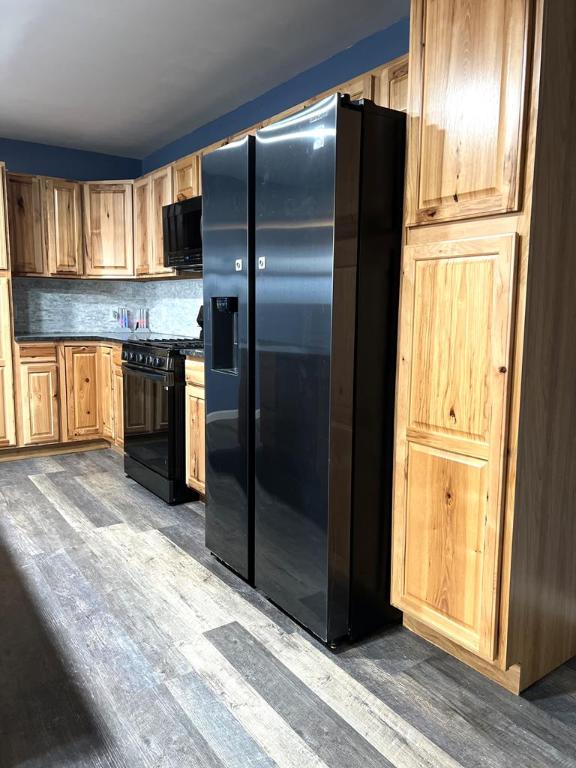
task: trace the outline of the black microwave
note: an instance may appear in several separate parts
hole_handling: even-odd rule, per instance
[[[164,265],[171,268],[195,270],[200,271],[202,267],[202,240],[201,233],[202,211],[202,198],[199,196],[162,207],[164,252]]]

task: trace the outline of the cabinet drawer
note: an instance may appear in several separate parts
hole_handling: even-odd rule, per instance
[[[55,362],[57,356],[55,343],[42,343],[40,344],[19,344],[18,347],[20,360],[24,362]]]

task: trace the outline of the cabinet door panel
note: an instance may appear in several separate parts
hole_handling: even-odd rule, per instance
[[[124,409],[123,386],[123,376],[121,367],[115,367],[113,371],[113,394],[114,416],[114,443],[119,446],[124,446]]]
[[[9,270],[8,245],[7,214],[6,189],[6,179],[4,165],[0,162],[0,271]]]
[[[201,493],[205,493],[205,401],[195,394],[198,388],[187,385],[186,410],[187,433],[186,438],[186,457],[187,485]]]
[[[199,155],[195,154],[187,157],[175,162],[173,166],[174,184],[174,197],[175,201],[180,201],[194,197],[200,194],[199,183],[199,176],[200,168]]]
[[[74,275],[82,274],[83,270],[81,226],[81,187],[79,183],[55,179],[45,179],[43,191],[45,219],[44,223],[46,238],[49,270],[51,274]]]
[[[83,186],[84,217],[85,267],[86,274],[98,276],[120,276],[134,274],[133,249],[132,183],[90,183]]]
[[[42,231],[41,190],[41,183],[38,177],[13,174],[7,174],[8,206],[9,227],[12,268],[14,273],[27,274],[44,274],[45,270]]]
[[[149,177],[138,180],[134,182],[134,244],[135,274],[140,275],[149,274],[151,265],[150,260],[151,237],[150,228],[150,182]]]
[[[503,470],[505,458],[507,405],[516,244],[516,236],[510,236],[405,247],[401,306],[395,468],[393,598],[395,604],[475,653],[493,659],[496,645]]]
[[[154,274],[159,274],[174,271],[164,266],[163,222],[162,211],[163,206],[172,204],[172,170],[170,166],[161,169],[150,177],[151,195],[151,250],[152,270]]]
[[[380,105],[395,110],[406,112],[408,104],[408,57],[406,56],[393,62],[382,70],[379,81],[378,98],[377,100]]]
[[[67,404],[68,439],[80,439],[99,434],[100,430],[98,382],[97,370],[97,347],[65,347]]]
[[[13,378],[11,336],[11,316],[9,282],[6,277],[0,277],[0,446],[15,446],[16,439]]]
[[[408,202],[408,223],[418,223],[509,212],[519,209],[520,169],[527,56],[527,34],[530,0],[482,0],[472,3],[468,0],[414,0],[412,7],[412,49],[415,53],[410,71],[410,106]]]
[[[112,438],[114,433],[113,420],[112,379],[112,350],[108,347],[100,347],[99,352],[99,390],[100,412],[102,435],[105,437]]]
[[[58,372],[56,363],[22,363],[20,369],[23,445],[31,445],[58,442],[60,438],[59,418],[58,383]]]

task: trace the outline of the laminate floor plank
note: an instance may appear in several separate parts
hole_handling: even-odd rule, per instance
[[[576,660],[572,660],[518,698],[512,695],[398,625],[334,654],[213,557],[204,546],[204,505],[199,501],[171,508],[124,476],[122,457],[109,449],[0,463],[0,768],[310,768],[392,766],[399,768],[568,768],[576,765]]]

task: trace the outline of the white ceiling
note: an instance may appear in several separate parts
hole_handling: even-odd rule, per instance
[[[251,99],[367,36],[397,21],[407,13],[410,0],[177,0],[0,0],[0,136],[140,157]]]

